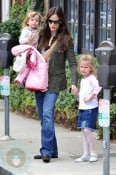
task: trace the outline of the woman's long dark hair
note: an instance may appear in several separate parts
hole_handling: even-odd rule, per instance
[[[48,21],[51,16],[55,14],[59,17],[59,19],[61,22],[55,38],[54,41],[57,39],[59,42],[60,43],[59,48],[60,51],[65,51],[68,46],[73,44],[72,39],[70,35],[70,32],[69,32],[67,23],[65,17],[64,13],[61,7],[53,7],[51,8],[50,8],[47,14],[44,26],[43,28],[40,32],[39,38],[39,42],[38,45],[40,49],[44,48],[44,49],[48,47],[48,44],[51,37],[51,33],[49,28]]]

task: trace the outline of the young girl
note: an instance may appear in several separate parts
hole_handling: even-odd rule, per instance
[[[88,54],[83,54],[82,56],[81,54],[78,64],[78,71],[82,76],[83,78],[81,79],[80,86],[80,90],[78,94],[79,100],[79,108],[78,123],[77,121],[78,128],[81,128],[82,134],[83,152],[82,156],[74,161],[78,162],[82,162],[86,161],[93,162],[97,161],[97,155],[95,149],[95,143],[96,139],[94,134],[93,132],[96,128],[96,124],[98,112],[98,101],[97,96],[100,91],[101,91],[101,87],[99,86],[98,81],[96,78],[96,70],[94,66],[93,59],[92,55]]]

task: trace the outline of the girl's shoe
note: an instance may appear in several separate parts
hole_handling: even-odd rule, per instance
[[[85,162],[90,160],[90,157],[88,156],[81,156],[80,158],[76,159],[75,158],[75,162]]]
[[[90,162],[96,162],[98,159],[96,153],[95,155],[91,155],[89,161]]]

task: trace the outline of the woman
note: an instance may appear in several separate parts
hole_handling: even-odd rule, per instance
[[[48,90],[45,92],[36,91],[35,94],[37,107],[38,109],[38,114],[41,120],[41,145],[40,154],[42,155],[36,155],[35,154],[34,159],[41,159],[45,162],[50,162],[51,157],[52,158],[58,158],[57,140],[56,140],[54,124],[54,114],[55,104],[59,95],[60,91],[66,90],[67,86],[65,68],[66,59],[68,59],[69,65],[71,72],[72,81],[71,82],[71,93],[74,94],[77,92],[77,72],[76,68],[77,64],[75,56],[73,49],[73,43],[71,37],[69,33],[64,14],[62,8],[58,7],[53,7],[51,8],[50,8],[47,14],[45,23],[43,28],[40,32],[39,36],[38,49],[44,56],[49,65],[48,72]]]

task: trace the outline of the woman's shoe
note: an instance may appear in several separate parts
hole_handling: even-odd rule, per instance
[[[36,155],[35,154],[34,159],[42,159],[42,156],[40,155]]]
[[[42,155],[36,155],[35,154],[34,159],[42,159]],[[58,155],[52,155],[51,158],[58,158]]]
[[[47,163],[50,162],[51,156],[47,155],[42,155],[42,158],[43,162]]]
[[[80,158],[76,159],[75,158],[75,162],[85,162],[91,160],[89,158],[91,157],[87,156],[81,156]]]

